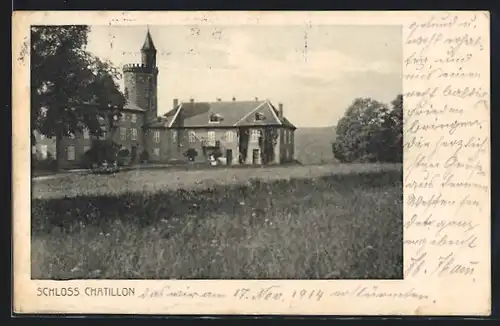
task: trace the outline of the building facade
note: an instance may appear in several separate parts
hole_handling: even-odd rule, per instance
[[[101,138],[112,140],[131,153],[132,164],[140,162],[141,153],[146,152],[149,162],[160,163],[183,162],[205,162],[214,156],[227,165],[250,164],[279,164],[294,161],[294,136],[295,126],[284,117],[282,103],[277,108],[268,100],[238,101],[234,98],[228,101],[197,102],[192,99],[187,102],[180,102],[174,98],[173,104],[166,114],[159,117],[157,99],[159,70],[156,64],[156,50],[151,36],[148,30],[141,52],[141,63],[123,65],[125,106],[105,109],[101,117],[101,127],[104,132]],[[56,155],[59,167],[65,169],[82,167],[83,155],[92,147],[92,142],[96,137],[85,131],[62,139],[57,144]],[[34,152],[41,151],[34,147]]]

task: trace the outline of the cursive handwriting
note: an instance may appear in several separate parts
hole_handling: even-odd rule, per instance
[[[483,109],[489,110],[489,81],[484,79],[488,71],[479,69],[487,58],[484,53],[486,42],[485,37],[477,32],[476,27],[479,18],[475,14],[467,15],[447,13],[434,15],[422,21],[415,21],[408,26],[404,38],[405,50],[407,54],[403,60],[405,89],[404,140],[403,145],[405,152],[404,184],[405,220],[403,225],[405,230],[404,243],[409,252],[405,262],[404,277],[432,276],[437,277],[459,277],[473,279],[478,268],[477,250],[481,241],[481,214],[488,203],[484,201],[489,191],[489,116]]]
[[[159,298],[169,297],[182,298],[196,298],[219,299],[227,297],[225,294],[211,291],[192,291],[189,286],[184,289],[173,289],[168,285],[158,289],[150,288],[146,288],[138,297],[142,299]]]

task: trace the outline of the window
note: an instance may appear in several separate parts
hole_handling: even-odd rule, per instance
[[[126,140],[127,138],[127,132],[126,128],[121,127],[120,130],[120,139],[122,140]]]
[[[258,142],[260,135],[261,135],[260,130],[258,130],[254,129],[253,131],[252,129],[251,136],[251,142]]]
[[[136,121],[137,123],[137,115],[135,114],[131,114],[131,122],[135,123]]]
[[[137,129],[133,128],[131,128],[131,140],[137,140]]]
[[[154,148],[153,152],[155,156],[159,157],[160,155],[160,149],[158,148]]]
[[[217,123],[223,120],[221,115],[217,114],[211,114],[209,120],[210,123]]]
[[[126,113],[122,113],[121,116],[121,121],[124,122],[126,121],[126,117],[127,119]]]
[[[70,161],[76,160],[75,159],[75,146],[68,146],[67,151],[67,160]]]
[[[155,130],[153,134],[153,138],[154,142],[159,143],[160,141],[160,131],[156,130]]]
[[[255,121],[261,121],[265,119],[265,118],[264,114],[263,114],[259,112],[257,113],[255,113]]]
[[[194,131],[190,131],[189,134],[189,142],[191,143],[195,143],[196,141],[196,135]]]
[[[214,142],[215,140],[215,132],[213,131],[209,131],[208,134],[208,138],[209,142]]]
[[[90,150],[91,146],[85,145],[87,146],[83,146],[83,152],[86,153]]]
[[[88,128],[84,128],[83,131],[83,135],[84,139],[89,139],[90,137],[89,129]]]
[[[176,130],[172,130],[172,142],[175,143],[177,142],[177,132]]]
[[[235,133],[232,131],[226,131],[226,141],[228,142],[232,142],[234,141],[234,137]]]
[[[42,159],[46,159],[47,157],[47,145],[43,145],[43,143],[40,147],[40,156]]]
[[[69,138],[71,139],[75,139],[75,135],[73,133],[69,133]]]

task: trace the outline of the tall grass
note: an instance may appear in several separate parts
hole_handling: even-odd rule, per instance
[[[40,279],[94,278],[123,279],[254,278],[266,279],[303,278],[352,278],[387,279],[402,278],[402,171],[386,172],[348,174],[285,180],[252,180],[244,185],[217,185],[204,189],[184,189],[149,192],[129,192],[97,196],[85,195],[70,198],[34,199],[32,211],[32,277]]]

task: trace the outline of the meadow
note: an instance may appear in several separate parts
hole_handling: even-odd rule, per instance
[[[402,171],[399,165],[324,165],[243,169],[223,169],[192,171],[157,170],[124,172],[109,176],[73,175],[32,182],[32,277],[36,279],[199,279],[203,278],[244,279],[252,278],[269,279],[301,278],[316,279],[402,279],[402,212]]]

